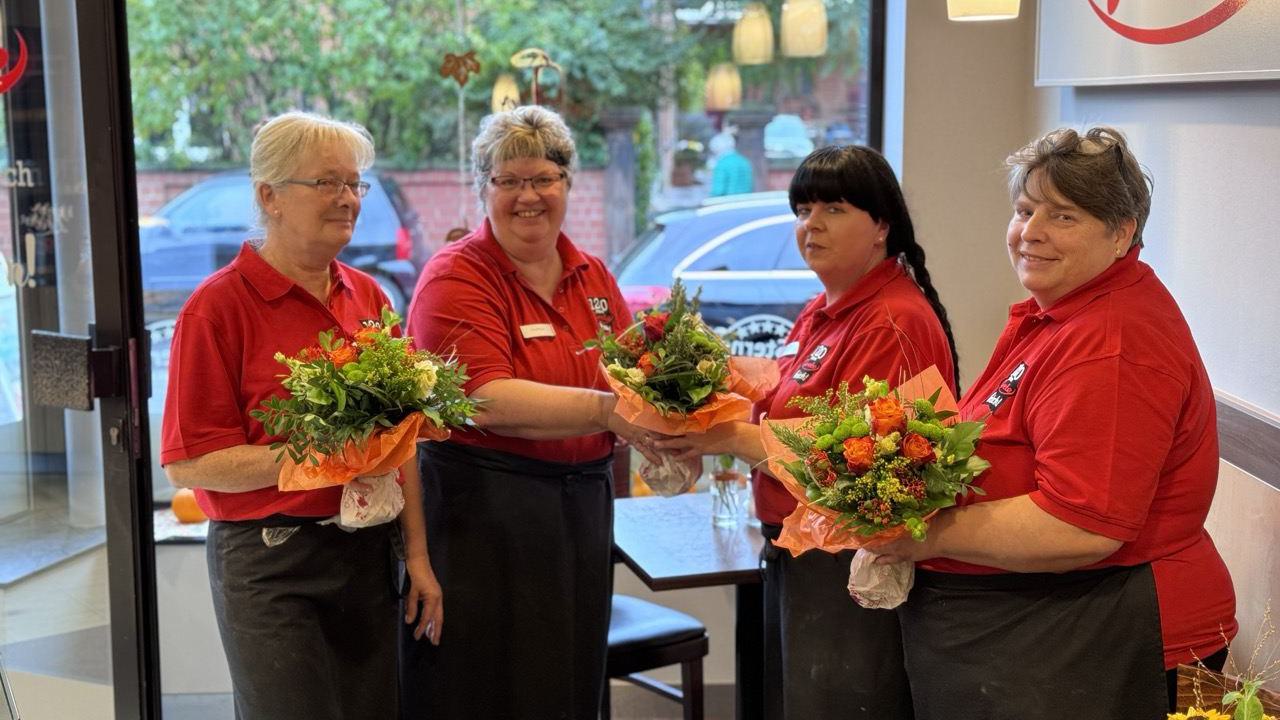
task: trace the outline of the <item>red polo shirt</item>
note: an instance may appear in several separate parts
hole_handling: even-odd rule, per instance
[[[372,277],[336,261],[331,264],[332,288],[327,305],[268,265],[247,242],[233,262],[208,277],[197,287],[180,312],[172,341],[162,434],[161,465],[198,457],[214,451],[241,445],[267,445],[279,438],[267,435],[261,423],[249,416],[266,398],[287,396],[279,377],[287,369],[273,359],[276,352],[292,355],[315,343],[319,332],[338,328],[349,337],[367,320],[377,320],[387,300]],[[195,490],[198,504],[212,520],[256,519],[278,514],[300,517],[327,517],[338,513],[341,487],[286,493],[270,487],[242,493]]]
[[[986,496],[970,495],[966,502],[982,502],[1026,494],[1040,509],[1069,524],[1124,542],[1116,553],[1091,567],[1153,564],[1168,667],[1192,660],[1192,650],[1202,658],[1223,647],[1222,635],[1235,636],[1234,594],[1229,574],[1203,525],[1215,491],[1219,464],[1215,403],[1210,382],[1188,327],[1174,299],[1135,249],[1105,272],[1042,311],[1032,298],[1014,306],[987,368],[967,393],[961,407],[962,417],[986,420],[987,426],[978,452],[993,464],[978,480]],[[930,569],[962,573],[994,573],[995,569],[940,559],[922,564]]]
[[[827,307],[825,295],[819,295],[802,310],[782,350],[786,354],[778,359],[781,379],[776,389],[754,405],[753,421],[758,422],[763,413],[776,419],[801,416],[801,411],[786,405],[789,399],[798,395],[819,395],[847,380],[855,390],[860,388],[863,376],[888,380],[894,386],[935,364],[944,379],[954,378],[954,368],[947,338],[929,302],[896,259],[891,257],[872,269],[831,306]],[[795,509],[796,501],[774,477],[756,469],[754,488],[757,515],[765,523],[778,524]]]
[[[599,352],[584,350],[583,343],[604,331],[620,331],[631,323],[627,307],[614,279],[601,260],[580,252],[562,232],[556,244],[564,268],[551,303],[543,300],[526,282],[493,236],[487,218],[479,229],[433,256],[421,275],[410,307],[407,331],[419,346],[444,355],[454,353],[467,367],[469,393],[493,380],[513,378],[560,386],[609,390],[599,367]],[[554,462],[575,463],[597,460],[612,453],[613,437],[609,432],[560,440],[527,440],[479,430],[455,431],[453,441]]]

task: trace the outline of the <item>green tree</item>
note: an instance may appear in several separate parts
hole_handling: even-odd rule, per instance
[[[564,69],[563,77],[543,73],[556,105],[578,132],[585,163],[603,163],[603,141],[595,126],[599,110],[614,104],[653,106],[663,89],[657,80],[661,66],[677,63],[697,39],[687,30],[659,42],[647,5],[626,0],[578,0],[550,3],[527,0],[471,0],[466,6],[468,32],[464,41],[457,36],[454,0],[129,0],[128,6],[135,126],[142,163],[180,165],[190,162],[172,128],[183,115],[190,117],[190,145],[211,148],[211,164],[245,164],[254,128],[262,119],[289,109],[315,110],[360,122],[375,136],[381,161],[395,166],[450,165],[457,162],[457,84],[438,73],[445,54],[474,49],[482,67],[464,88],[468,139],[489,109],[491,84],[501,71],[517,74],[527,103],[530,71],[510,68],[509,57],[525,47],[541,47]]]

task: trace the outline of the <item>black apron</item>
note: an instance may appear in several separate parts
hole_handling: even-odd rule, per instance
[[[1168,708],[1159,609],[1150,565],[1058,573],[967,575],[918,570],[909,600],[898,608],[917,720],[1164,720]]]
[[[552,463],[449,442],[428,444],[419,454],[431,563],[444,592],[444,618],[440,646],[412,638],[412,626],[404,626],[400,641],[402,716],[405,720],[532,718],[586,720],[598,716],[603,689],[612,588],[612,457],[577,465]]]

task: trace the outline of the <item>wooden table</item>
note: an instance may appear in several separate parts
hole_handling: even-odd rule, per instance
[[[759,554],[764,541],[758,529],[743,523],[735,528],[717,528],[711,522],[711,494],[696,493],[667,498],[656,497],[622,498],[615,500],[614,537],[615,549],[625,564],[653,591],[727,585],[736,587],[735,653],[736,697],[735,717],[744,720],[761,717],[763,673],[763,600],[760,588]]]

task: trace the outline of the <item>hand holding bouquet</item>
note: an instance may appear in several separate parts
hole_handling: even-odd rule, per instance
[[[917,540],[924,540],[932,513],[955,504],[957,497],[971,491],[982,493],[971,483],[990,464],[974,453],[984,425],[980,422],[954,422],[955,404],[935,368],[931,368],[892,392],[886,382],[864,377],[862,392],[851,392],[846,382],[818,397],[793,397],[788,404],[805,412],[809,417],[765,423],[764,440],[770,455],[770,470],[799,502],[795,511],[784,520],[782,534],[775,543],[797,555],[814,548],[834,553],[844,549],[873,548],[908,533]],[[893,566],[881,566],[883,572],[869,568],[866,581],[877,583]]]
[[[705,431],[714,424],[735,420],[744,420],[750,415],[751,403],[778,382],[777,366],[771,361],[753,358],[731,358],[726,343],[704,323],[698,311],[699,297],[688,298],[683,284],[677,279],[668,301],[659,307],[637,313],[637,322],[616,335],[604,334],[586,345],[601,348],[606,379],[619,398],[615,412],[629,423],[651,431],[672,435]],[[687,490],[697,478],[698,472],[693,466],[672,461],[656,468],[641,469],[646,481],[658,493],[669,496]]]
[[[283,462],[279,478],[280,490],[305,490],[347,483],[359,476],[382,476],[378,483],[394,482],[396,469],[414,455],[417,439],[441,440],[449,437],[449,428],[465,425],[476,410],[473,402],[461,390],[466,378],[465,367],[422,350],[414,350],[409,339],[392,335],[401,318],[385,307],[379,324],[361,328],[350,342],[329,331],[319,333],[318,344],[290,357],[278,352],[274,358],[288,368],[281,382],[290,395],[264,400],[262,409],[251,411],[251,416],[262,422],[268,433],[284,438],[272,444]],[[360,507],[359,498],[351,498],[352,507]]]

